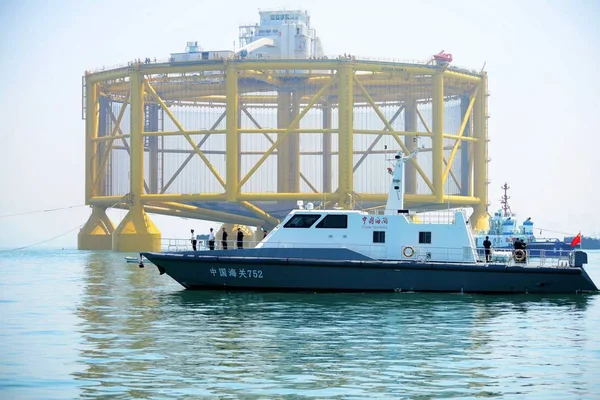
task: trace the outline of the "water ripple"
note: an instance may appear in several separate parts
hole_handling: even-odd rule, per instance
[[[545,399],[594,398],[600,391],[600,343],[596,337],[600,326],[600,296],[489,296],[400,293],[380,294],[315,294],[227,292],[187,292],[152,268],[142,269],[124,263],[121,255],[108,252],[70,252],[46,256],[33,252],[0,262],[6,277],[0,284],[0,307],[2,323],[0,334],[0,394],[7,398],[180,398],[184,397],[253,398],[505,398],[520,397]],[[598,282],[600,271],[589,271]]]

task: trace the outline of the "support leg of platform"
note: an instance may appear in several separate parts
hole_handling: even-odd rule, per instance
[[[78,250],[111,250],[112,246],[112,238],[111,236],[115,230],[114,224],[111,221],[106,214],[106,209],[104,208],[94,206],[92,209],[92,213],[86,223],[78,234]]]
[[[132,205],[129,211],[116,229],[112,236],[112,250],[120,252],[161,251],[161,235],[159,231],[148,215],[144,210],[141,204],[137,203]]]

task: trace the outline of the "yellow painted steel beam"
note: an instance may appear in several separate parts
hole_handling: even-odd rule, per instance
[[[243,128],[239,129],[240,133],[249,134],[267,134],[272,133],[272,134],[289,132],[290,133],[315,134],[332,133],[338,131],[335,129],[316,129],[306,128],[286,129],[288,128],[276,129],[267,128],[255,129]]]
[[[226,193],[202,193],[200,194],[143,194],[139,200],[144,204],[156,202],[192,202],[215,201],[226,201]],[[125,202],[122,196],[97,196],[90,199],[90,205],[109,207],[113,207],[113,205]]]
[[[335,192],[331,193],[244,193],[239,196],[238,200],[243,201],[294,201],[298,200],[311,201],[323,201],[327,202],[334,201],[338,201],[339,197],[338,193]],[[405,200],[410,203],[435,203],[435,195],[413,194],[405,194]],[[476,205],[480,203],[480,198],[454,195],[447,196],[453,204],[460,205]],[[387,194],[383,193],[379,194],[369,193],[354,193],[355,196],[366,202],[379,202],[384,203],[387,198]]]
[[[144,146],[143,139],[141,134],[144,126],[144,95],[143,76],[138,72],[131,71],[130,75],[131,89],[130,122],[130,130],[131,134],[130,141],[130,192],[137,201],[143,193],[144,173],[144,157],[143,159]]]
[[[445,196],[453,205],[460,206],[470,206],[480,204],[480,199],[475,197],[469,196],[449,195],[451,196]],[[409,205],[413,204],[432,203],[436,203],[435,195],[413,194],[405,194],[405,202]],[[365,202],[370,202],[385,203],[388,194],[359,193],[358,196]]]
[[[227,201],[231,202],[236,201],[236,197],[240,190],[240,186],[238,186],[239,175],[239,141],[240,137],[238,131],[238,110],[239,106],[238,95],[238,75],[234,64],[227,64],[226,73],[226,91],[227,101],[226,128],[227,132],[226,137],[226,185]]]
[[[97,189],[97,185],[100,181],[100,176],[105,174],[104,168],[111,152],[114,141],[116,138],[116,134],[119,129],[120,125],[129,101],[129,93],[126,99],[122,106],[112,131],[108,137],[103,137],[109,139],[109,143],[107,145],[101,160],[93,185],[94,191]]]
[[[308,75],[319,73],[314,71],[337,70],[340,65],[352,63],[355,69],[365,72],[370,72],[392,74],[404,74],[431,75],[440,69],[437,66],[418,64],[339,59],[300,60],[296,59],[264,59],[262,60],[213,60],[198,62],[179,62],[143,64],[135,64],[127,68],[121,68],[113,70],[99,72],[87,75],[94,79],[102,80],[107,79],[117,79],[113,76],[126,76],[128,69],[137,69],[147,74],[180,74],[205,71],[224,70],[227,64],[235,64],[238,70],[305,70]],[[468,74],[464,72],[445,69],[444,74],[451,78],[474,83],[478,83],[479,76]]]
[[[105,81],[121,79],[125,78],[129,76],[129,72],[127,68],[122,68],[120,69],[112,70],[108,71],[104,71],[96,73],[86,75],[86,82],[93,83],[97,83]]]
[[[460,127],[457,136],[456,141],[450,154],[448,158],[448,163],[444,172],[443,179],[444,185],[446,181],[455,157],[457,151],[463,137],[463,134],[467,125],[469,118],[471,117],[472,109],[478,94],[478,88],[471,98]],[[448,137],[446,134],[444,137]]]
[[[278,100],[276,114],[276,118],[277,128],[285,130],[284,132],[277,134],[277,138],[282,137],[277,147],[277,156],[276,160],[277,178],[276,188],[277,192],[295,192],[289,186],[289,178],[291,169],[290,142],[290,135],[284,135],[287,128],[295,129],[296,126],[289,127],[293,117],[291,107],[291,102],[292,94],[290,90],[278,90],[277,93]]]
[[[442,203],[444,200],[443,162],[444,156],[443,140],[444,126],[444,96],[443,75],[439,73],[434,75],[432,83],[433,87],[432,109],[433,135],[432,142],[433,154],[432,158],[433,162],[432,172],[433,184],[434,188],[433,192],[436,198],[436,203]]]
[[[178,131],[170,131],[148,132],[143,132],[143,136],[176,136],[195,135],[199,135],[226,134],[228,130],[224,129],[216,129],[214,130],[206,130],[184,131],[186,132]],[[200,145],[197,146],[200,147]]]
[[[98,136],[99,118],[98,84],[94,82],[88,81],[86,76],[86,101],[85,105],[86,109],[86,145],[85,149],[86,159],[85,189],[86,204],[90,204],[87,202],[96,194],[93,183],[97,170],[95,160],[97,150],[97,146],[92,140]]]
[[[189,210],[183,207],[175,206],[179,203],[171,203],[172,205],[168,207],[161,205],[146,205],[144,208],[148,213],[179,217],[191,219],[218,221],[224,223],[238,223],[251,226],[259,226],[263,221],[259,219],[227,213],[210,210],[198,207],[191,207]]]
[[[338,140],[339,157],[338,158],[338,188],[337,192],[339,196],[338,205],[345,209],[352,209],[352,194],[354,189],[353,168],[353,130],[354,126],[353,111],[353,94],[355,77],[352,64],[344,64],[338,68],[338,125],[339,129]]]
[[[98,143],[101,142],[111,142],[111,147],[112,145],[112,141],[119,139],[124,140],[122,139],[130,138],[131,134],[123,134],[121,135],[105,136],[92,139],[92,142]],[[159,136],[157,135],[152,135],[155,136]]]
[[[262,220],[273,227],[279,224],[280,220],[272,216],[268,213],[256,206],[251,203],[246,201],[243,201],[239,204],[256,215]]]
[[[476,229],[487,229],[487,204],[488,200],[487,193],[487,120],[487,75],[484,74],[480,82],[479,93],[474,106],[474,136],[479,139],[474,145],[474,195],[482,200],[475,209],[472,218],[476,221],[474,225]]]
[[[462,82],[467,82],[473,84],[477,84],[477,85],[481,82],[482,78],[481,76],[471,75],[467,75],[467,74],[454,71],[447,69],[443,71],[444,78],[449,78],[458,80]]]
[[[294,201],[298,200],[315,201],[323,200],[324,201],[338,201],[339,197],[339,193],[266,193],[253,193],[250,192],[246,193],[242,193],[238,198],[239,201]]]
[[[142,197],[142,201],[145,203],[162,201],[163,202],[167,201],[182,202],[192,202],[215,201],[227,201],[227,193],[200,193],[198,194],[146,194]]]
[[[358,86],[364,94],[375,111],[384,124],[401,148],[405,154],[409,153],[407,148],[398,134],[394,134],[394,130],[385,116],[378,107],[373,100],[370,95],[357,79],[356,81]],[[434,192],[434,187],[431,182],[422,169],[413,157],[410,161],[432,192]]]
[[[386,136],[391,136],[395,135],[402,136],[428,137],[432,137],[434,135],[429,132],[419,132],[397,131],[391,131],[387,130],[383,131],[381,130],[359,129],[355,129],[354,132],[356,134],[374,134]],[[390,124],[392,123],[390,120]]]
[[[472,142],[476,142],[479,140],[476,138],[466,136],[462,136],[450,134],[444,134],[443,137],[445,138],[458,140],[459,142],[463,141]]]
[[[224,72],[226,63],[225,60],[212,60],[199,63],[181,63],[173,62],[175,63],[151,64],[145,64],[139,67],[144,73],[149,75],[176,74],[185,74],[195,72],[220,71]]]
[[[209,170],[214,175],[217,180],[225,189],[226,183],[215,168],[208,159],[202,152],[190,136],[185,130],[166,105],[160,97],[148,82],[144,82],[147,89],[154,97],[158,102],[163,110],[169,117],[180,131],[184,134],[184,136],[188,142],[203,161]]]
[[[255,225],[263,222],[263,218],[254,218],[233,214],[228,212],[218,211],[192,205],[175,202],[164,202],[162,203],[152,203],[151,206],[169,208],[182,211],[202,214],[202,217],[214,221],[221,221],[226,220],[226,222],[232,221],[236,221],[237,218],[245,220],[239,223]]]
[[[311,108],[320,98],[335,80],[323,86],[315,96],[301,112],[294,119],[288,128],[275,142],[265,153],[258,161],[250,170],[246,175],[240,182],[239,187],[241,188],[248,180],[258,169],[264,162],[273,152],[276,148],[279,143],[293,128]]]

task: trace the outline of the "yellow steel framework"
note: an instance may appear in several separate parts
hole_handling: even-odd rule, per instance
[[[196,62],[138,64],[84,75],[84,116],[86,120],[86,202],[94,208],[89,222],[80,233],[79,248],[110,248],[122,251],[159,250],[161,236],[146,212],[273,228],[280,219],[266,206],[301,200],[348,208],[367,205],[377,207],[385,202],[387,186],[372,183],[381,180],[386,153],[400,149],[406,153],[419,146],[422,150],[406,169],[407,207],[434,209],[448,206],[473,206],[472,225],[479,228],[487,224],[487,74],[439,65],[375,62],[350,59],[320,60],[215,60]],[[106,207],[126,208],[130,211],[115,230],[105,214]],[[219,204],[236,204],[240,212],[219,208]]]

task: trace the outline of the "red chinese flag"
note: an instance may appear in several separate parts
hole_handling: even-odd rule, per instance
[[[576,245],[581,243],[581,233],[580,233],[576,236],[575,236],[571,243],[571,247],[575,247]]]

